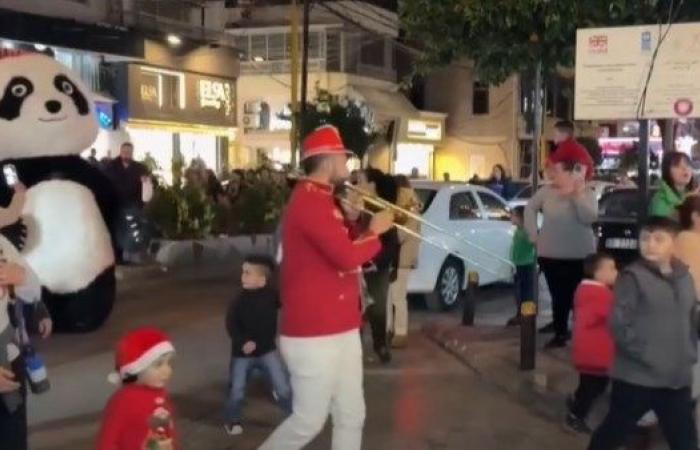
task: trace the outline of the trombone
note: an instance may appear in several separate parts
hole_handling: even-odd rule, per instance
[[[381,209],[389,209],[398,214],[412,219],[442,234],[456,239],[495,260],[504,263],[514,272],[515,267],[511,261],[496,254],[470,241],[458,233],[452,233],[437,225],[425,219],[421,216],[407,209],[398,206],[377,196],[370,194],[346,181],[343,186],[353,192],[359,195],[362,201],[372,205]],[[469,264],[480,268],[495,275],[501,275],[498,271],[484,266],[456,249],[451,249],[443,242],[429,238],[401,224],[395,222],[394,226],[398,229],[415,238],[447,253],[456,256]],[[361,211],[367,214],[373,215],[375,213],[362,206]],[[357,207],[356,205],[352,205],[350,201],[344,198],[340,198],[341,202]]]

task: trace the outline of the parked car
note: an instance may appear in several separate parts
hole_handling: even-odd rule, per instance
[[[528,205],[526,204],[532,196],[532,185],[529,185],[522,188],[508,203],[511,208]],[[609,182],[607,181],[595,180],[590,182],[590,186],[596,193],[596,197],[599,201],[605,193],[613,191],[616,187],[615,183]],[[548,184],[546,182],[541,185]]]
[[[604,195],[599,202],[599,219],[596,225],[599,251],[604,251],[612,255],[620,265],[624,266],[638,257],[638,214],[641,206],[638,189],[618,189]],[[654,194],[655,189],[650,189],[650,196]]]
[[[479,276],[479,285],[512,281],[512,271],[509,262],[511,241],[514,229],[510,221],[510,210],[504,199],[484,187],[464,184],[415,181],[411,183],[423,204],[422,217],[445,233],[423,224],[421,235],[453,251],[449,252],[423,241],[420,245],[417,268],[411,274],[408,284],[408,292],[414,294],[425,294],[430,308],[446,310],[456,305],[466,286],[468,272],[475,271]],[[464,255],[468,261],[459,256]]]

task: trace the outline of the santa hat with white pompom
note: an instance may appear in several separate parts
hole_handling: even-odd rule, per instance
[[[121,339],[117,345],[115,359],[115,367],[116,371],[110,374],[108,378],[111,383],[117,384],[129,377],[138,375],[163,356],[169,353],[173,353],[175,350],[173,345],[165,333],[155,328],[142,328],[129,333]]]

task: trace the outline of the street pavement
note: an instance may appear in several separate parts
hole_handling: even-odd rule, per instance
[[[223,327],[224,312],[237,283],[236,271],[214,270],[165,275],[153,274],[122,286],[114,315],[103,329],[89,335],[60,335],[43,344],[41,349],[48,361],[53,388],[49,393],[30,399],[30,448],[38,450],[78,450],[92,448],[102,409],[114,388],[105,380],[112,367],[112,346],[123,332],[136,326],[153,325],[161,327],[171,334],[178,352],[171,391],[176,405],[183,450],[255,449],[282,419],[263,383],[252,383],[251,397],[246,409],[245,434],[237,437],[226,436],[221,426],[221,413],[227,382],[229,343]],[[458,449],[559,450],[585,448],[585,441],[564,432],[558,422],[536,414],[514,396],[494,385],[422,334],[421,329],[426,322],[451,315],[417,310],[412,312],[412,328],[407,349],[396,352],[394,362],[387,366],[367,363],[365,381],[368,411],[363,448],[370,450],[435,450]],[[476,313],[484,320],[502,324],[514,308],[507,289],[490,289]],[[330,449],[329,429],[307,448],[314,450]]]

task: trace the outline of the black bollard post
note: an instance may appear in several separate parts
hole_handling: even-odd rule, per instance
[[[468,281],[466,294],[464,300],[464,305],[462,321],[462,325],[467,326],[473,326],[474,322],[476,298],[479,282],[478,272],[468,272]]]
[[[520,328],[521,332],[520,349],[520,369],[524,371],[535,370],[536,352],[536,327],[537,307],[534,301],[526,301],[521,306],[521,321]]]

